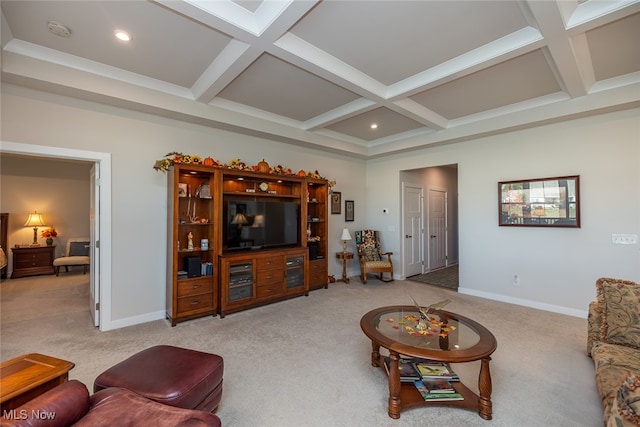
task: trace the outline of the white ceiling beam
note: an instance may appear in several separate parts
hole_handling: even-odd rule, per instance
[[[408,98],[404,98],[393,102],[394,107],[395,105],[394,111],[398,112],[430,128],[438,130],[445,129],[448,125],[449,120],[418,103]]]
[[[377,107],[376,103],[370,100],[364,98],[360,98],[351,102],[326,112],[311,119],[307,120],[303,123],[303,128],[310,131],[316,130],[357,115],[361,114]]]
[[[606,24],[638,12],[640,11],[640,0],[618,0],[614,1],[608,0],[589,0],[577,6],[566,21],[566,27],[570,34],[575,34],[576,31],[584,32],[589,30]]]
[[[212,99],[256,59],[259,54],[252,50],[250,45],[240,41],[232,40],[231,41],[200,76],[191,89],[197,102],[208,102]]]
[[[391,99],[404,96],[410,96],[428,89],[500,63],[509,58],[513,58],[532,51],[543,46],[543,38],[539,31],[532,27],[527,27],[440,64],[389,86],[387,98]]]
[[[580,97],[586,95],[594,81],[592,64],[579,63],[577,57],[578,51],[583,54],[586,47],[581,40],[573,42],[565,29],[563,18],[558,4],[554,1],[538,1],[532,0],[527,3],[545,41],[551,60],[552,69],[556,72],[556,76],[560,78],[559,85],[568,92],[571,97]]]

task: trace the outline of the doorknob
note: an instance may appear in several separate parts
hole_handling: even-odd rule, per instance
[[[405,235],[405,238],[412,238],[412,236],[410,235]]]

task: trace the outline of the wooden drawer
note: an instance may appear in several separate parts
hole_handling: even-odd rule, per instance
[[[284,267],[283,262],[282,256],[271,256],[267,257],[256,259],[257,263],[257,267],[259,273],[261,269],[262,270],[268,270],[282,268]]]
[[[38,266],[47,265],[50,263],[50,255],[47,253],[41,253],[25,254],[21,254],[16,260],[16,268],[26,268]]]
[[[274,283],[268,285],[262,286],[258,286],[256,290],[257,290],[257,298],[259,299],[264,298],[268,298],[274,296],[280,296],[282,293],[282,283]]]
[[[196,295],[213,292],[213,282],[210,276],[205,279],[195,279],[183,280],[178,282],[177,297],[179,298],[187,296]]]
[[[177,309],[178,313],[185,313],[191,311],[203,309],[213,309],[213,293],[209,293],[205,294],[180,298],[178,298],[177,303]]]
[[[275,283],[279,284],[283,283],[284,279],[284,269],[274,270],[265,270],[257,272],[257,283],[258,287],[266,285],[274,284]]]

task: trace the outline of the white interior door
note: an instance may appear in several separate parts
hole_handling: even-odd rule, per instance
[[[429,189],[429,217],[428,221],[429,225],[429,266],[430,270],[441,268],[446,266],[447,247],[446,246],[447,239],[446,230],[446,221],[447,195],[446,191],[434,189]]]
[[[89,311],[95,327],[99,325],[99,301],[100,289],[99,240],[100,238],[99,233],[100,229],[99,224],[99,211],[100,196],[99,198],[100,185],[99,168],[94,164],[91,169],[90,174],[90,239],[91,243],[90,254],[91,259],[90,266],[90,286]]]
[[[404,186],[403,195],[403,234],[404,238],[403,247],[404,254],[403,258],[405,278],[411,276],[423,273],[422,228],[422,218],[423,192],[422,188],[416,187]]]

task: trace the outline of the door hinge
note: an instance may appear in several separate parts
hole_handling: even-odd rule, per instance
[[[100,247],[100,240],[96,240],[95,245],[96,249],[99,249]]]
[[[100,310],[100,304],[99,302],[95,304],[95,310],[98,311]]]

